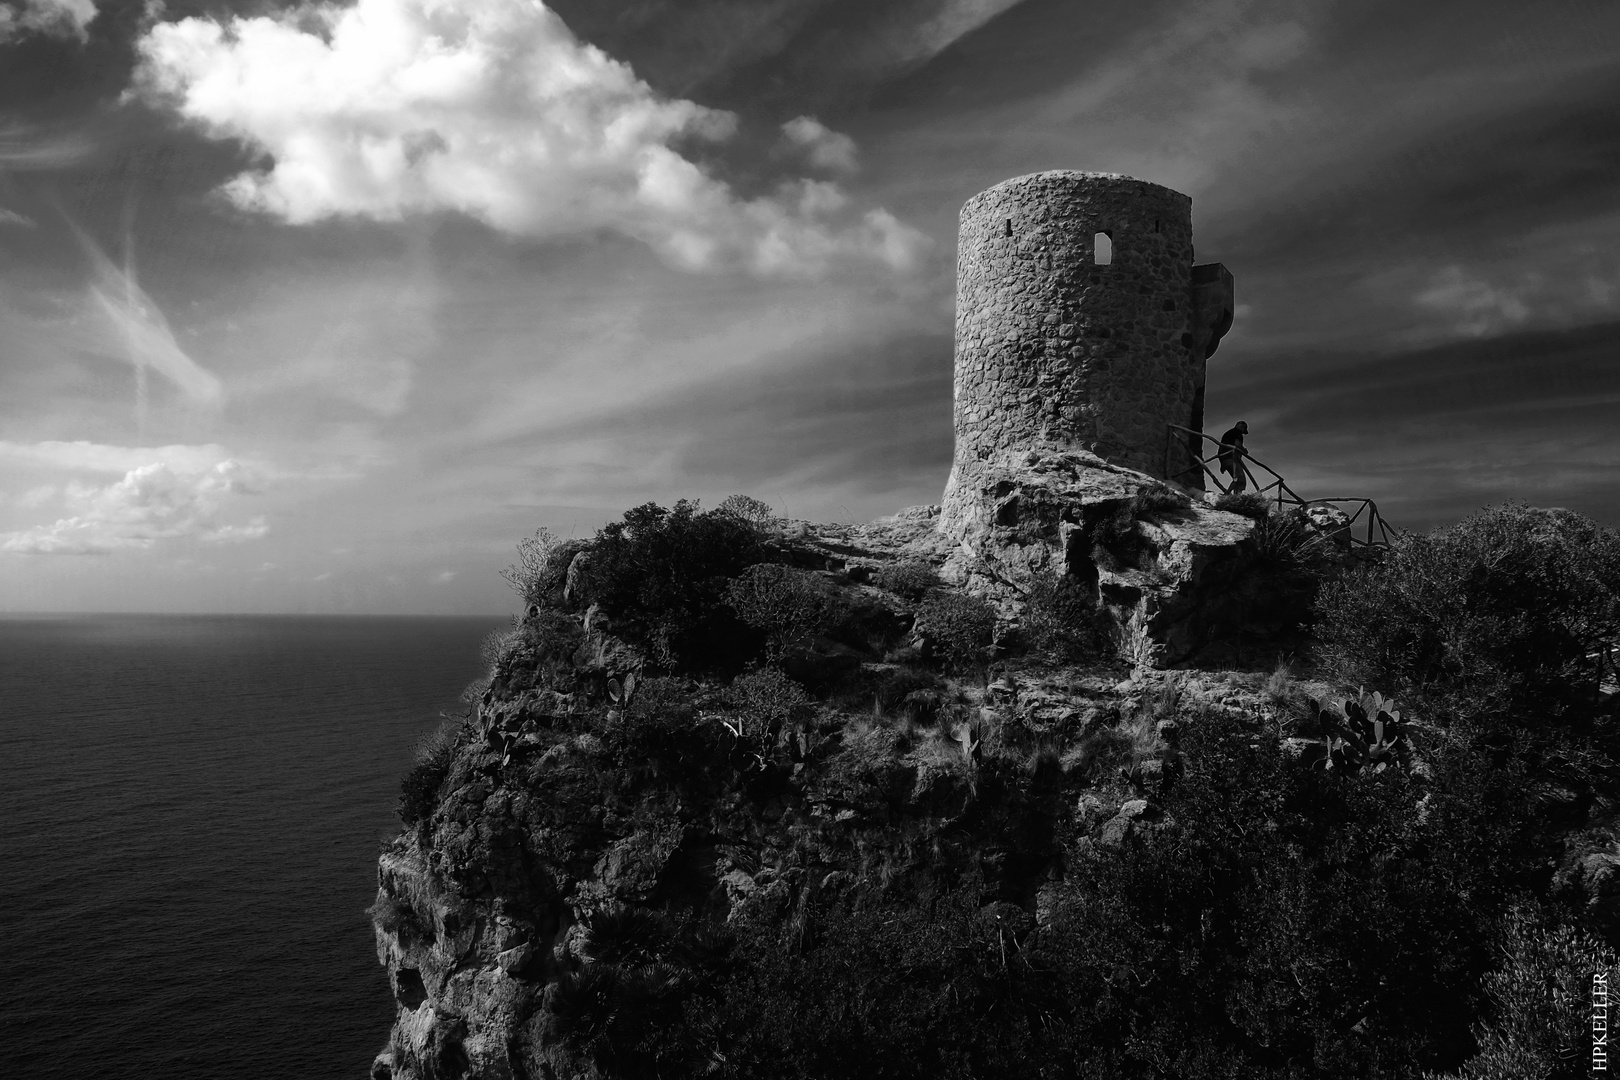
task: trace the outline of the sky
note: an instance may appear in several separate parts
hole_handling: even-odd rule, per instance
[[[537,526],[584,537],[637,504],[752,494],[792,517],[847,523],[938,500],[950,467],[955,231],[961,203],[1001,179],[1056,167],[1130,174],[1192,195],[1198,261],[1221,261],[1236,275],[1237,321],[1209,365],[1207,427],[1249,422],[1248,448],[1306,497],[1372,497],[1393,526],[1427,530],[1514,498],[1620,524],[1620,9],[1615,0],[1346,0],[356,0],[346,3],[0,0],[0,610],[498,615],[516,604],[498,573]]]

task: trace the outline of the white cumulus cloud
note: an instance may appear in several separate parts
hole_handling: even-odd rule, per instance
[[[97,11],[94,0],[8,0],[0,6],[0,43],[27,33],[36,33],[87,40],[86,26],[95,18]]]
[[[63,492],[72,514],[50,524],[0,535],[0,551],[21,554],[102,554],[119,550],[148,548],[157,540],[186,538],[214,543],[238,542],[257,539],[269,532],[264,517],[254,517],[244,524],[228,524],[219,520],[221,505],[228,495],[251,492],[242,464],[228,459],[201,470],[178,469],[165,462],[152,462],[130,470],[117,482],[101,486],[70,482]]]
[[[238,205],[300,225],[343,214],[387,221],[422,212],[459,211],[513,236],[545,238],[606,229],[644,241],[677,266],[698,270],[737,265],[760,274],[813,275],[853,259],[904,269],[924,246],[923,237],[881,209],[858,210],[832,185],[799,177],[768,195],[746,199],[676,147],[684,143],[726,140],[736,129],[735,115],[655,94],[627,65],[580,41],[541,0],[359,0],[352,6],[308,4],[272,16],[186,19],[153,26],[138,42],[137,94],[173,109],[213,137],[240,139],[267,156],[264,166],[228,181],[224,192]]]

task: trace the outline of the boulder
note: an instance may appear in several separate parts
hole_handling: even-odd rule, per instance
[[[529,966],[537,955],[533,944],[524,943],[501,952],[497,956],[498,967],[509,976],[520,976]]]
[[[1107,848],[1120,848],[1162,826],[1163,813],[1146,799],[1139,798],[1128,801],[1122,805],[1116,814],[1102,825],[1095,839],[1099,846]]]
[[[1331,503],[1310,503],[1300,508],[1296,512],[1308,527],[1343,552],[1348,552],[1352,546],[1350,517],[1342,510]]]
[[[941,577],[993,602],[1004,620],[1021,620],[1032,582],[1042,574],[1066,575],[1090,590],[1122,644],[1139,662],[1166,666],[1191,656],[1232,616],[1232,586],[1253,562],[1252,519],[1216,509],[1144,473],[1111,464],[1090,453],[1054,446],[1003,453],[977,469],[973,485],[956,485],[941,521],[942,536],[951,544]],[[1093,558],[1098,527],[1146,489],[1175,500],[1179,504],[1147,514],[1136,523],[1135,553],[1131,560]]]

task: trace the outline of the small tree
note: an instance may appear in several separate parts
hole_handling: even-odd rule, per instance
[[[558,575],[566,572],[566,565],[559,566],[557,556],[564,543],[549,528],[538,527],[533,536],[524,538],[518,542],[519,562],[500,571],[501,575],[519,595],[525,605],[540,603]]]
[[[748,568],[727,586],[727,601],[745,623],[767,635],[769,657],[777,661],[789,650],[827,632],[839,619],[839,605],[831,590],[813,573],[775,564],[759,564]]]

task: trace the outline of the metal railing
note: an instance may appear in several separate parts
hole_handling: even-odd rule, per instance
[[[1373,499],[1355,497],[1306,499],[1298,495],[1280,474],[1241,448],[1231,461],[1238,473],[1226,481],[1211,465],[1219,462],[1223,446],[1216,437],[1178,425],[1168,424],[1164,475],[1173,482],[1190,487],[1187,478],[1203,475],[1223,494],[1231,493],[1234,488],[1268,497],[1280,511],[1285,506],[1333,505],[1348,513],[1351,544],[1366,547],[1389,547],[1392,541],[1392,531],[1380,514]],[[1255,474],[1255,469],[1271,479],[1262,485]],[[1364,536],[1356,536],[1357,523],[1363,524]],[[1185,463],[1177,469],[1176,462]]]

